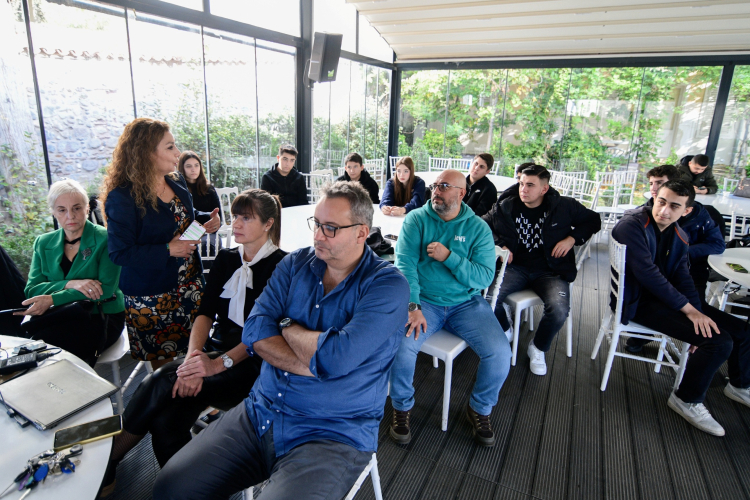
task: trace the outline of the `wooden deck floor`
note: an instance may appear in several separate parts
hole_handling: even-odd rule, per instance
[[[605,305],[608,266],[605,239],[592,247],[591,257],[585,263],[573,289],[573,357],[566,357],[564,336],[558,336],[547,356],[548,374],[541,378],[530,373],[525,349],[519,348],[518,366],[512,367],[491,417],[497,436],[496,447],[488,449],[473,444],[470,427],[463,417],[479,359],[468,349],[455,360],[448,432],[440,431],[442,399],[443,365],[434,370],[430,357],[420,354],[415,375],[416,403],[412,416],[413,441],[407,446],[394,445],[387,434],[392,408],[388,399],[380,432],[378,455],[382,489],[386,499],[619,499],[750,499],[750,410],[723,396],[726,366],[715,377],[705,403],[726,430],[725,438],[716,438],[694,429],[666,406],[675,375],[669,368],[655,375],[651,364],[616,358],[606,392],[599,391],[604,361],[601,355],[593,362],[590,357]],[[113,499],[148,499],[158,467],[147,438],[125,458],[118,471],[118,485]],[[369,478],[356,498],[374,498]],[[520,345],[525,346],[532,335],[524,328]],[[127,373],[133,365],[122,367]]]

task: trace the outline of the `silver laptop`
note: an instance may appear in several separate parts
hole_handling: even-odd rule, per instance
[[[67,360],[61,360],[53,364],[46,365],[0,385],[0,393],[6,406],[11,408],[33,424],[38,430],[45,430],[55,426],[63,420],[113,394],[118,390],[116,386],[93,373]]]

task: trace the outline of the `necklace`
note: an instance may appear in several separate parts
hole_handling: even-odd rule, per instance
[[[70,245],[71,248],[82,239],[79,237],[71,241],[65,239],[65,243],[69,245]]]

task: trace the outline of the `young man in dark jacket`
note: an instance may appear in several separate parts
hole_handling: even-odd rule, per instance
[[[496,203],[498,194],[495,186],[486,176],[491,169],[494,163],[494,159],[492,155],[488,153],[481,153],[475,157],[470,168],[469,173],[466,177],[467,191],[462,201],[473,210],[474,214],[481,217],[487,213],[492,207]]]
[[[305,179],[294,167],[298,154],[295,147],[289,144],[280,146],[277,158],[278,162],[267,172],[263,176],[261,182],[261,188],[269,193],[278,195],[283,208],[308,204],[307,189]]]
[[[509,294],[530,288],[544,301],[544,312],[534,338],[529,344],[528,353],[531,360],[530,369],[536,375],[546,375],[545,352],[549,350],[552,341],[566,320],[570,307],[569,284],[575,280],[577,273],[573,246],[583,244],[601,228],[600,216],[570,197],[563,197],[549,185],[550,173],[542,166],[534,165],[523,170],[515,192],[497,203],[483,219],[490,225],[496,244],[511,251],[503,282],[498,294],[495,314],[507,336],[511,326],[502,304]]]
[[[357,153],[350,153],[345,159],[344,163],[346,171],[343,175],[338,178],[337,181],[357,181],[367,190],[373,203],[380,204],[379,193],[379,187],[377,183],[364,168],[363,163],[363,158]]]
[[[712,167],[708,167],[709,159],[707,155],[700,154],[693,156],[686,156],[682,158],[678,167],[682,179],[693,185],[694,189],[697,194],[715,194],[718,188],[717,183],[712,173]]]
[[[730,382],[723,391],[726,396],[750,407],[750,336],[740,321],[710,306],[702,305],[688,268],[688,237],[677,223],[694,200],[695,193],[689,184],[682,181],[668,181],[659,189],[653,208],[643,207],[628,211],[612,231],[612,238],[627,246],[625,287],[623,291],[622,322],[626,324],[632,321],[698,347],[690,356],[681,384],[669,397],[668,406],[697,428],[717,436],[724,436],[724,429],[713,418],[703,404],[707,390],[716,371],[727,359]],[[610,297],[610,307],[615,307],[614,296]]]

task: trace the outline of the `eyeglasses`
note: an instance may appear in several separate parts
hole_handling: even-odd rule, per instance
[[[463,189],[463,188],[445,183],[434,183],[427,187],[432,191],[434,191],[437,189],[441,192],[446,192],[449,188]]]
[[[324,236],[328,238],[335,238],[337,230],[349,228],[357,226],[363,224],[359,223],[346,226],[342,226],[338,227],[327,224],[323,224],[317,221],[314,217],[307,218],[308,225],[311,231],[316,232],[320,228],[323,232]]]

